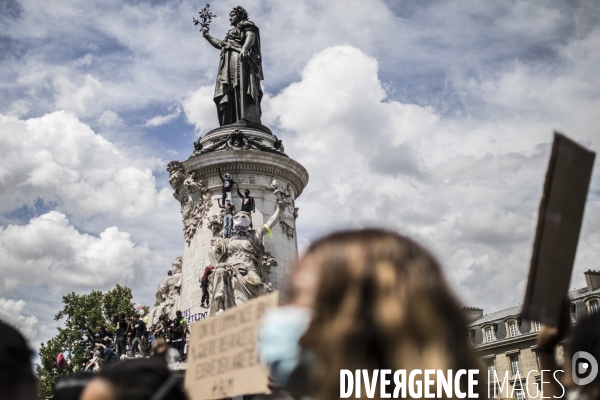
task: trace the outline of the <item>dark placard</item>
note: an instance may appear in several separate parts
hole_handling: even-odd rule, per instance
[[[555,132],[551,155],[539,210],[538,221],[522,315],[526,319],[537,321],[552,326],[557,326],[562,310],[562,302],[567,294],[574,262],[595,155],[595,153],[588,150],[561,134]]]

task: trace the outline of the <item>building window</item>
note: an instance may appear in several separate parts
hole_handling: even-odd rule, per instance
[[[498,384],[496,384],[494,390],[491,390],[491,392],[492,398],[496,399],[500,399],[502,398],[501,394],[500,385]],[[505,392],[507,389],[508,388],[504,388]],[[494,391],[495,389],[495,393]]]
[[[510,356],[510,362],[512,374],[515,375],[518,373],[520,374],[520,368],[519,359],[518,355],[512,355],[514,356]]]
[[[515,388],[515,390],[516,400],[526,400],[526,397],[524,391],[520,386],[519,388]]]
[[[486,365],[487,369],[490,373],[494,373],[492,372],[495,371],[495,363],[494,359],[490,359],[486,361]]]
[[[600,309],[599,302],[598,300],[592,300],[589,302],[590,312],[592,314],[594,314],[598,313],[599,309]]]
[[[541,323],[539,321],[535,321],[533,322],[534,330],[537,332],[541,330]]]
[[[570,304],[570,314],[573,321],[576,321],[576,304]]]
[[[517,334],[517,329],[516,322],[514,321],[510,321],[508,325],[509,325],[509,331],[510,337],[515,337]]]
[[[492,342],[493,340],[493,336],[492,327],[486,327],[485,329],[486,343]]]

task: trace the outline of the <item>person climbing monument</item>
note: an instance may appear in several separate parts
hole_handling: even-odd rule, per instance
[[[235,213],[235,206],[232,204],[230,199],[226,199],[223,205],[219,199],[218,204],[220,208],[225,210],[225,214],[223,224],[223,236],[228,239],[231,235],[233,224],[233,216]]]
[[[234,183],[235,183],[233,179],[231,179],[231,175],[229,173],[225,173],[224,175],[221,174],[221,170],[222,169],[218,168],[219,176],[222,181],[222,201],[224,205],[227,198],[231,199],[231,193]]]

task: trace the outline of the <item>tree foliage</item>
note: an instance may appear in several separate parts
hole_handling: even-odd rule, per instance
[[[40,387],[40,398],[48,398],[52,393],[52,387],[61,377],[67,374],[67,370],[58,368],[56,364],[57,355],[62,352],[72,366],[76,365],[80,360],[90,358],[92,349],[88,327],[94,330],[99,326],[106,326],[110,331],[114,329],[112,319],[114,315],[124,313],[128,318],[136,313],[132,300],[132,292],[130,288],[118,285],[105,293],[95,290],[88,294],[79,295],[73,292],[63,296],[62,301],[64,305],[63,309],[54,316],[57,321],[64,319],[64,327],[58,327],[58,334],[47,342],[41,344],[40,353],[41,364],[36,365],[36,370],[38,375]]]

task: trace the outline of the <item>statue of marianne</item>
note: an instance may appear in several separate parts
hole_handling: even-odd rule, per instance
[[[202,28],[203,35],[212,46],[221,50],[219,66],[214,95],[214,101],[216,105],[220,126],[227,125],[243,120],[260,124],[261,110],[260,104],[263,94],[259,84],[263,77],[259,29],[254,23],[248,20],[248,15],[245,9],[240,6],[233,9],[229,15],[229,19],[233,28],[229,30],[224,40],[220,40],[208,34],[208,28]]]

